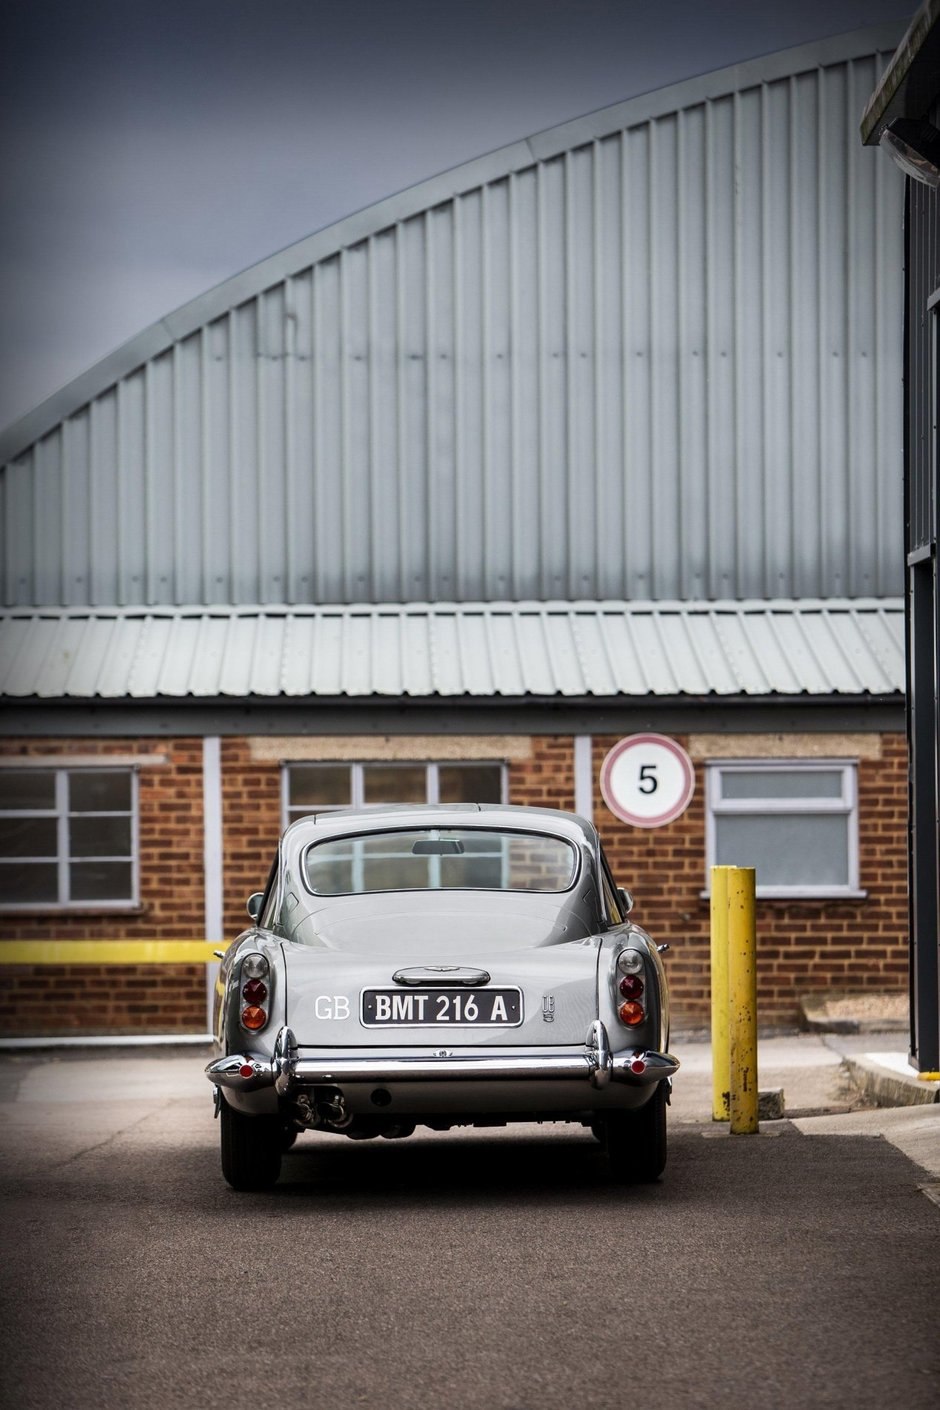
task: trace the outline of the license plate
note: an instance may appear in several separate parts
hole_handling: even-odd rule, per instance
[[[361,993],[361,1019],[364,1026],[385,1028],[398,1026],[440,1028],[451,1026],[498,1027],[519,1026],[522,1021],[522,992],[515,988],[490,988],[484,989],[423,987],[406,991],[367,989]]]

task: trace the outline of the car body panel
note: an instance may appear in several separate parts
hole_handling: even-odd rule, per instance
[[[640,1109],[679,1066],[667,1051],[668,1001],[663,963],[651,938],[637,924],[614,913],[616,893],[593,826],[575,815],[539,809],[467,805],[347,810],[300,819],[283,834],[256,924],[241,933],[223,956],[216,996],[215,1035],[220,1056],[206,1070],[221,1099],[242,1114],[275,1114],[300,1127],[379,1135],[409,1119],[433,1125],[518,1119],[598,1120],[606,1113]],[[416,831],[436,839],[447,829],[505,831],[528,839],[558,838],[576,849],[572,884],[558,891],[421,887],[315,895],[306,883],[305,850],[321,839]],[[452,995],[453,1013],[500,1013],[487,997],[497,991],[519,995],[518,1022],[419,1022],[429,1011],[418,996]],[[642,1021],[631,1027],[619,1018],[618,959],[624,949],[638,950],[643,980]],[[252,1032],[243,1023],[246,957],[261,955],[266,966],[263,1026]],[[367,1013],[362,1004],[365,991],[379,991]],[[380,1026],[379,1013],[408,1021]]]

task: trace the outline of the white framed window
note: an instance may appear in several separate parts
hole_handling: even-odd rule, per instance
[[[707,886],[712,864],[755,867],[758,897],[859,897],[857,767],[854,761],[809,761],[747,760],[709,763],[706,770],[707,804]]]
[[[506,801],[506,769],[504,763],[473,760],[469,762],[450,761],[432,762],[296,762],[284,764],[282,771],[282,821],[284,826],[305,814],[339,808],[394,803],[455,803],[462,802],[501,803]]]
[[[138,903],[138,819],[136,771],[128,768],[74,767],[0,767],[0,908],[57,909],[127,907]]]

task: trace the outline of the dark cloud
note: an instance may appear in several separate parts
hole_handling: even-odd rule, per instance
[[[144,326],[203,289],[331,221],[441,170],[532,132],[666,83],[814,38],[886,20],[903,29],[915,6],[908,0],[793,0],[785,6],[773,0],[658,0],[186,0],[85,0],[67,9],[49,0],[4,0],[0,36],[0,171],[7,215],[0,228],[0,424],[5,424]]]

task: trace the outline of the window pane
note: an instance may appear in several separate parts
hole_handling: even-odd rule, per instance
[[[121,862],[99,862],[95,863],[75,863],[70,868],[70,880],[71,900],[75,902],[105,900],[128,901],[132,899],[132,877],[130,864]]]
[[[289,801],[290,810],[307,810],[322,807],[349,806],[351,802],[351,767],[345,764],[303,765],[290,765],[288,773]]]
[[[58,898],[57,865],[53,863],[11,865],[0,863],[0,904],[27,904],[41,902],[56,902]]]
[[[57,854],[57,823],[54,817],[8,817],[0,817],[0,857],[12,858],[21,857],[55,858]]]
[[[498,803],[502,801],[500,765],[474,764],[443,765],[439,765],[439,798],[442,803],[472,802],[477,803]]]
[[[364,785],[364,800],[366,804],[383,803],[426,803],[426,767],[422,765],[398,765],[370,764],[363,767]]]
[[[356,888],[365,891],[410,889],[427,890],[431,884],[429,877],[429,859],[425,857],[403,856],[383,857],[366,855],[363,860],[361,886]]]
[[[55,778],[53,773],[35,770],[5,770],[0,770],[0,809],[23,810],[53,810],[55,806]]]
[[[131,853],[131,821],[129,817],[90,816],[71,818],[69,827],[70,853],[72,858],[103,856],[129,857]]]
[[[354,893],[390,889],[468,889],[480,887],[558,893],[572,885],[577,869],[577,852],[571,844],[559,838],[487,830],[430,829],[368,834],[355,839],[339,838],[308,846],[304,859],[305,879],[309,890],[322,895],[350,890]],[[337,886],[336,876],[342,875],[342,884]]]
[[[845,886],[849,883],[847,818],[840,815],[772,815],[752,814],[745,817],[716,815],[716,864],[755,867],[757,887],[790,886]]]
[[[103,770],[74,772],[69,775],[69,807],[72,812],[131,811],[131,774],[127,771]]]
[[[722,798],[727,799],[773,799],[842,798],[842,770],[750,770],[722,770]]]
[[[441,858],[441,885],[446,888],[495,889],[503,889],[503,859],[500,852],[488,855],[471,855],[458,858]]]

